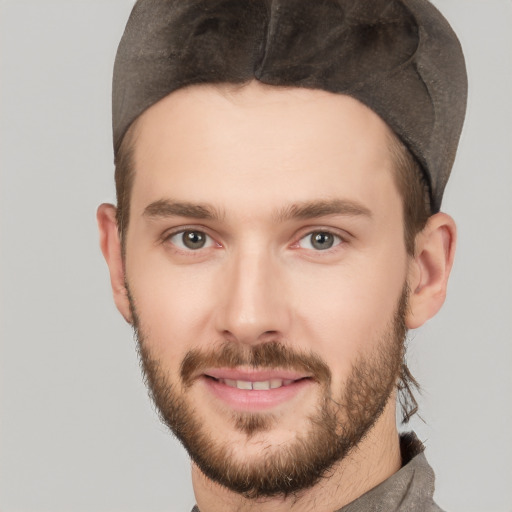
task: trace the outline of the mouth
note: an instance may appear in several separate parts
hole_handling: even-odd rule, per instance
[[[236,380],[228,379],[213,379],[218,382],[232,388],[235,388],[243,390],[264,390],[277,389],[282,387],[287,386],[297,381],[288,379],[273,379],[261,381]]]
[[[252,411],[267,410],[293,400],[307,387],[313,384],[314,380],[311,376],[283,370],[283,371],[272,370],[266,371],[244,371],[232,369],[213,369],[204,373],[201,379],[209,392],[231,409],[242,411]]]

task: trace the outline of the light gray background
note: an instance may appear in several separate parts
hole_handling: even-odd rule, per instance
[[[0,0],[0,141],[1,328],[0,375],[0,511],[5,512],[127,512],[188,511],[193,503],[187,456],[157,420],[140,379],[132,335],[113,306],[106,268],[98,247],[94,210],[101,201],[114,201],[110,122],[110,81],[114,53],[132,4],[131,0]],[[443,209],[454,216],[459,226],[458,252],[445,308],[434,320],[411,336],[410,364],[424,387],[421,409],[425,424],[416,419],[412,425],[427,445],[427,455],[437,472],[437,501],[451,512],[512,512],[512,371],[511,319],[512,315],[512,30],[512,3],[508,0],[436,0],[460,36],[465,51],[470,79],[469,109],[461,145]]]

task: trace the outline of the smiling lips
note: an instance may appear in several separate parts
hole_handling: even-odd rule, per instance
[[[284,380],[282,379],[273,379],[262,381],[255,381],[224,379],[218,379],[218,382],[225,384],[227,386],[243,390],[263,390],[276,389],[285,386],[289,385],[296,381],[289,379]]]
[[[291,400],[305,387],[313,383],[313,379],[308,375],[301,374],[291,371],[275,371],[277,370],[245,372],[233,369],[214,369],[203,373],[203,381],[206,385],[208,390],[232,409],[248,411],[257,411],[271,408]]]

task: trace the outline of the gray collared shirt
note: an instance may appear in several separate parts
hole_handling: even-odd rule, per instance
[[[424,448],[414,433],[401,434],[400,444],[402,459],[402,468],[386,480],[336,512],[443,512],[433,500],[435,478],[434,473],[423,452]]]
[[[336,512],[443,512],[433,501],[435,475],[423,452],[424,448],[414,433],[401,434],[400,442],[402,461],[402,468],[386,480]],[[200,512],[196,505],[191,512]]]

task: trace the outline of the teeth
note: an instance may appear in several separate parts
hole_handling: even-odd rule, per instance
[[[253,382],[252,387],[252,389],[257,390],[266,390],[270,389],[270,381],[265,381],[261,382]]]
[[[239,380],[223,379],[219,379],[219,383],[220,382],[230,387],[237,388],[243,390],[263,390],[276,389],[291,384],[293,380],[272,379],[267,381],[259,381],[255,382]]]

